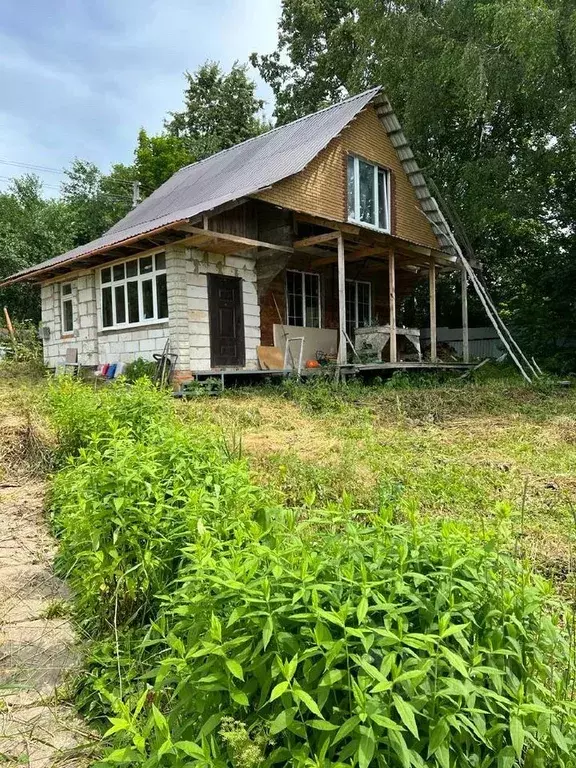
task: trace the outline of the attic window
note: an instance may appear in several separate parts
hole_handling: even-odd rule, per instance
[[[386,232],[390,232],[390,186],[389,171],[350,154],[347,161],[348,201],[348,220]]]

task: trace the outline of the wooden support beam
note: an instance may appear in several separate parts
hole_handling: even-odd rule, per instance
[[[383,256],[388,252],[388,248],[369,246],[370,247],[361,248],[354,251],[346,256],[346,262],[351,263],[378,256]],[[327,252],[325,257],[317,259],[312,263],[311,267],[319,267],[328,265],[337,262],[337,255],[329,252]]]
[[[466,364],[470,362],[469,333],[468,304],[468,282],[466,270],[463,266],[462,268],[461,275],[461,288],[462,310],[463,347],[463,360]]]
[[[247,238],[229,234],[212,231],[190,225],[179,226],[179,229],[200,237],[226,241],[237,244],[244,247],[263,248],[289,253],[293,253],[294,249],[288,246],[282,246],[262,241]]]
[[[345,332],[346,328],[346,312],[345,289],[346,285],[345,266],[345,247],[343,234],[339,232],[338,239],[338,301],[339,333],[338,358],[338,363],[343,366],[347,361],[347,348]]]
[[[315,224],[319,226],[323,226],[327,228],[336,229],[346,234],[358,235],[361,232],[360,227],[353,225],[334,221],[320,217],[317,217],[302,213],[296,213],[296,220],[308,223]]]
[[[429,268],[429,286],[430,308],[430,356],[431,362],[437,362],[437,324],[436,301],[436,279],[435,262],[431,258]]]
[[[397,362],[397,346],[396,323],[396,299],[395,276],[395,255],[394,250],[390,250],[388,257],[389,279],[389,314],[390,336],[389,346],[390,352],[390,362],[393,363]]]
[[[296,249],[298,249],[316,245],[322,243],[339,238],[339,232],[335,231],[331,232],[322,234],[308,237],[294,242],[292,246]]]

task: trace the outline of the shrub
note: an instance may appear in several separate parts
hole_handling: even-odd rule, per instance
[[[142,358],[138,358],[126,364],[124,371],[124,376],[128,382],[133,383],[142,378],[152,379],[156,371],[157,365],[154,361],[146,360]]]

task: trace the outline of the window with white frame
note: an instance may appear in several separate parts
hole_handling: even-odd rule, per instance
[[[386,232],[390,232],[390,184],[389,171],[353,155],[349,155],[347,163],[348,195],[348,219]]]
[[[287,323],[291,326],[299,326],[320,328],[320,279],[318,274],[291,270],[287,270],[286,275]]]
[[[346,280],[346,324],[348,336],[352,337],[354,329],[368,326],[372,323],[371,304],[371,283],[362,281]]]
[[[168,318],[168,309],[165,254],[160,253],[154,255],[136,258],[100,269],[101,317],[102,325],[104,329],[125,327],[150,323]]]
[[[61,308],[61,329],[63,334],[74,332],[73,292],[72,283],[64,283],[60,285]]]

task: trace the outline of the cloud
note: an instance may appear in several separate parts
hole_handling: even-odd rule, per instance
[[[75,157],[91,160],[106,170],[114,162],[130,162],[139,127],[159,131],[167,112],[181,108],[184,70],[193,71],[207,59],[220,61],[228,69],[236,59],[244,63],[252,51],[266,52],[274,48],[281,0],[78,0],[64,3],[23,0],[17,3],[5,3],[0,10],[0,159],[59,168],[67,165]],[[252,70],[260,97],[271,103],[271,92]],[[12,175],[14,170],[0,163],[0,176]],[[58,176],[46,174],[45,181],[53,185]],[[0,189],[7,185],[0,178]]]

